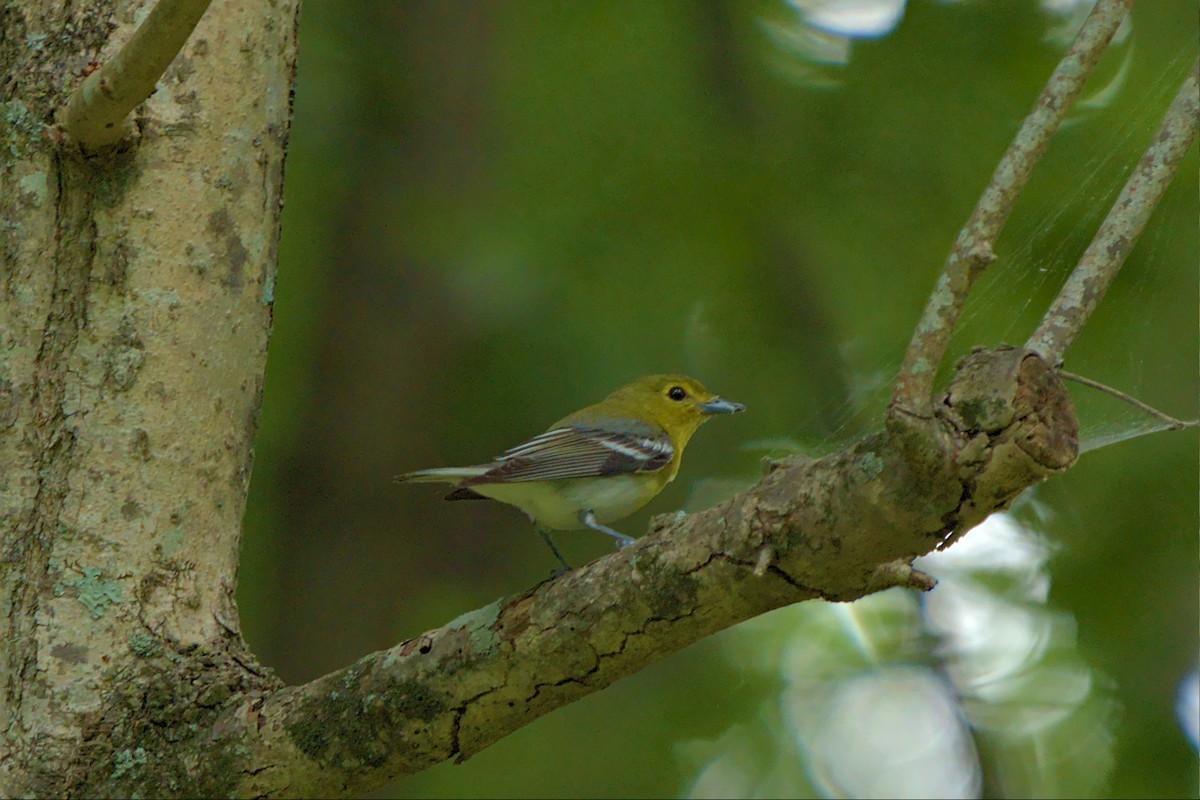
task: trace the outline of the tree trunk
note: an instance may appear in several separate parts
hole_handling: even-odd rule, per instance
[[[214,2],[148,101],[137,109],[135,135],[113,150],[86,159],[53,122],[92,61],[105,62],[128,38],[148,8],[97,0],[81,3],[28,0],[0,9],[0,74],[5,77],[0,177],[0,287],[0,520],[4,543],[0,662],[5,733],[0,758],[4,795],[60,795],[98,765],[130,771],[168,768],[174,777],[190,771],[146,762],[146,752],[163,753],[155,725],[185,718],[196,724],[233,693],[266,682],[241,643],[232,596],[272,310],[285,146],[288,133],[298,11],[296,2]],[[200,754],[180,754],[194,769]]]

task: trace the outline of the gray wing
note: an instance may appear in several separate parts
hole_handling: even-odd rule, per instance
[[[611,425],[603,423],[560,427],[552,429],[506,451],[486,473],[463,481],[462,486],[485,483],[555,480],[655,471],[667,466],[674,456],[674,449],[667,434],[656,426],[622,421]]]

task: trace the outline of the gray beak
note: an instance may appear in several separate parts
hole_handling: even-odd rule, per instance
[[[701,413],[706,415],[735,413],[743,411],[745,406],[742,404],[718,398],[700,406]]]

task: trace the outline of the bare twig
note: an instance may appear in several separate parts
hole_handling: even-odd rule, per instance
[[[1027,345],[1051,363],[1059,363],[1115,278],[1173,177],[1197,133],[1200,102],[1200,60],[1198,60],[1170,106],[1157,133],[1128,180],[1105,220]]]
[[[1062,59],[1005,154],[956,241],[906,351],[892,397],[892,410],[924,417],[930,416],[933,382],[955,324],[973,283],[995,258],[993,247],[1022,188],[1074,100],[1130,7],[1133,0],[1099,0],[1066,55]]]
[[[129,126],[123,123],[132,110],[152,93],[158,81],[174,59],[209,5],[210,0],[159,0],[146,18],[116,55],[83,81],[68,100],[62,120],[64,130],[85,148],[91,150],[115,144],[129,132]]]
[[[1181,430],[1200,425],[1200,420],[1179,420],[1156,409],[1124,392],[1080,375],[1075,374],[1059,368],[1057,373],[1064,378],[1115,397],[1137,408],[1152,417],[1166,424],[1170,429]]]

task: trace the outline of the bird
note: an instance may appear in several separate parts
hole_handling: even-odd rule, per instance
[[[611,536],[619,550],[636,540],[607,526],[641,508],[673,481],[679,470],[683,451],[698,427],[711,416],[744,411],[744,405],[712,395],[697,379],[678,374],[656,374],[641,377],[611,392],[604,400],[561,418],[545,431],[511,448],[489,462],[470,466],[424,469],[395,476],[396,482],[440,482],[455,486],[446,500],[494,499],[524,511],[566,572],[571,570],[548,531],[589,529]]]

